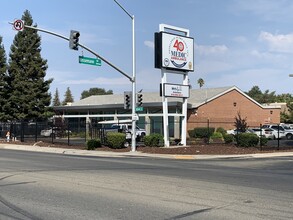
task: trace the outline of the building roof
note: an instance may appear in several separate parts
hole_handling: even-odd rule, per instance
[[[70,105],[73,106],[95,105],[100,105],[102,104],[104,105],[111,104],[123,104],[124,100],[124,95],[122,94],[114,94],[112,95],[97,95],[91,96],[81,100],[75,102]],[[231,88],[232,87],[223,87],[219,88],[215,88],[197,89],[190,90],[190,97],[188,98],[188,102],[192,104],[193,106],[204,102],[219,94],[224,92]],[[151,92],[147,93],[143,93],[143,103],[153,103],[162,102],[162,98],[159,93],[160,92]],[[168,101],[175,102],[180,102],[183,100],[180,98],[168,98]]]
[[[249,99],[257,105],[263,108],[280,108],[280,106],[263,106],[247,95],[245,93],[235,86],[231,86],[227,87],[212,88],[190,89],[190,97],[188,98],[189,108],[197,108],[204,104],[213,100],[233,90],[236,90],[244,96]],[[63,106],[53,107],[56,109],[79,109],[94,108],[92,107],[99,108],[112,108],[116,107],[119,108],[123,108],[124,98],[124,94],[115,94],[111,95],[96,95],[85,98],[72,103],[70,106]],[[162,97],[160,96],[159,92],[149,92],[147,93],[143,93],[143,102],[144,106],[161,106],[162,101]],[[168,100],[169,105],[178,106],[182,103],[182,98],[177,98],[169,97]]]

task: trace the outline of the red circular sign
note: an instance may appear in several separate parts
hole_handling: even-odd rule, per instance
[[[22,31],[24,27],[24,22],[22,20],[18,19],[19,20],[15,20],[13,24],[14,29],[18,31]]]

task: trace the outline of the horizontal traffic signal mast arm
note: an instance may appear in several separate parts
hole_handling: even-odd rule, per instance
[[[130,76],[126,73],[114,65],[98,54],[86,46],[77,42],[78,46],[79,46],[91,53],[95,55],[95,56],[99,58],[113,68],[129,79],[132,83],[133,82],[136,80]],[[32,29],[46,33],[53,35],[66,40],[69,41],[71,40],[69,38],[64,36],[57,33],[55,33],[50,31],[35,27],[26,25],[23,26],[26,28],[28,28]],[[9,22],[9,24],[14,24],[13,22]]]

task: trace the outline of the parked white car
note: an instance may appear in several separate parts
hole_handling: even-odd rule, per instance
[[[247,130],[251,131],[249,132],[256,134],[258,137],[262,136],[268,139],[273,139],[275,138],[274,133],[276,131],[270,128],[251,128]]]
[[[61,128],[55,127],[54,126],[52,130],[52,128],[41,130],[40,135],[46,137],[51,137],[52,135],[55,136],[61,136],[60,134],[63,132],[59,129]],[[63,130],[65,134],[68,134],[68,132],[71,133],[71,131],[65,130]]]
[[[279,138],[280,139],[284,138],[285,136],[287,139],[291,139],[293,136],[293,130],[291,131],[286,132],[284,128],[282,126],[274,124],[269,124],[267,125],[263,125],[262,128],[270,128],[274,130],[273,132],[274,138],[275,139]]]
[[[244,132],[241,131],[236,129],[233,129],[225,131],[228,133],[226,134],[229,134],[236,135]],[[246,132],[248,132],[247,130]]]
[[[49,137],[53,134],[52,127],[51,129],[47,129],[41,130],[40,135],[45,137]]]

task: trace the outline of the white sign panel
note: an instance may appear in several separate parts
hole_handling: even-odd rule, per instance
[[[181,36],[163,32],[162,35],[162,67],[186,71],[194,71],[194,40],[193,38]]]
[[[188,98],[189,96],[189,87],[188,85],[170,84],[165,83],[164,86],[164,93],[163,93],[165,97],[173,97],[184,98]]]

